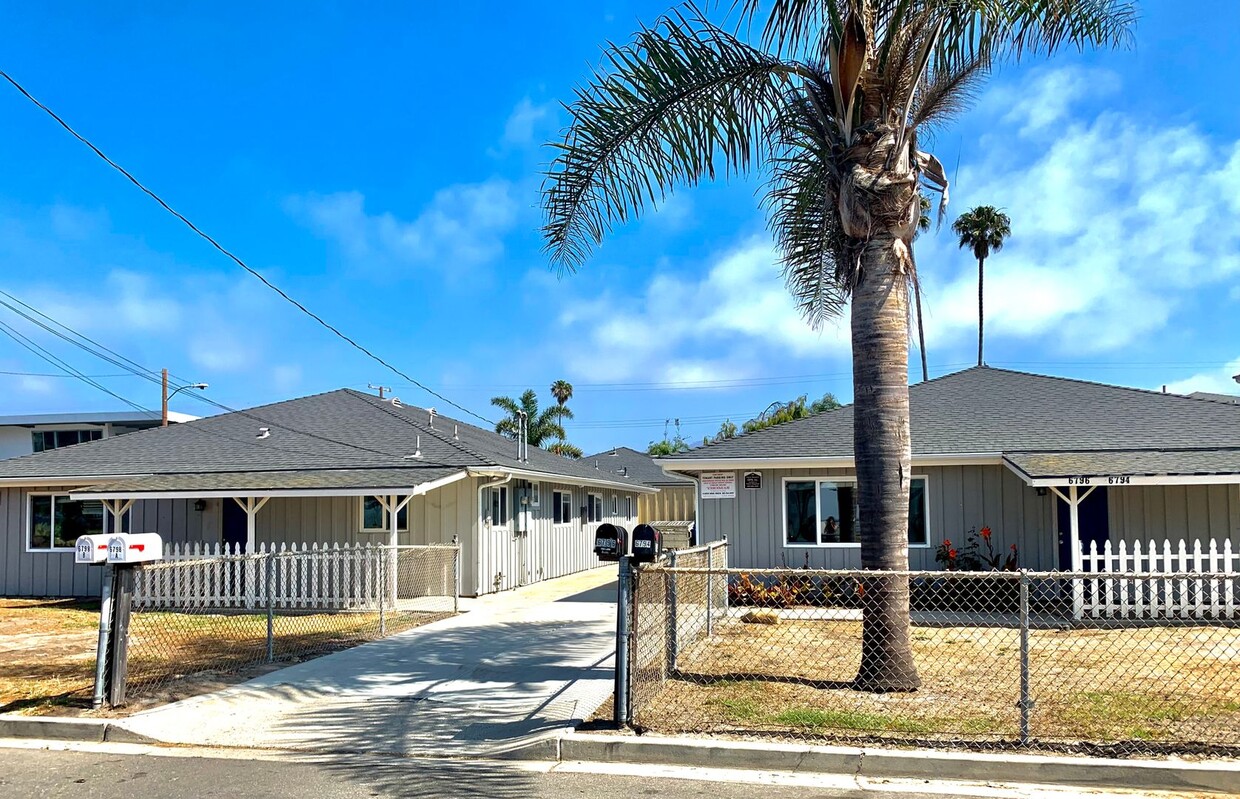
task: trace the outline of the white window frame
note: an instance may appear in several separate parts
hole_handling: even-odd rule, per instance
[[[601,494],[591,493],[587,493],[587,513],[586,517],[587,523],[596,524],[603,522],[603,499]],[[594,511],[597,507],[597,513]]]
[[[372,527],[366,527],[365,516],[365,501],[368,497],[362,496],[357,498],[358,530],[363,533],[387,533],[391,532],[390,521],[390,513],[385,507],[383,511],[383,526],[378,528]],[[409,503],[398,512],[398,532],[409,532],[408,511]],[[399,517],[402,511],[405,515],[405,526],[399,526]],[[369,495],[370,498],[380,499],[381,495]]]
[[[633,496],[625,496],[626,504],[626,516],[625,514],[626,521],[631,521],[633,518]]]
[[[613,518],[619,518],[619,499],[618,495],[612,494],[612,507],[611,514]]]
[[[100,440],[105,437],[103,428],[97,427],[87,427],[83,428],[45,429],[31,430],[31,438],[32,452],[44,452],[62,448],[62,446],[73,446],[69,444],[56,446],[51,448],[35,449],[34,444],[34,436],[43,436],[48,433],[55,435],[62,433],[76,433],[79,439],[78,443],[88,443],[96,440]],[[86,441],[80,441],[82,432],[91,434]],[[99,433],[97,437],[93,434]]]
[[[553,526],[560,527],[574,524],[573,493],[571,489],[557,489],[552,492],[552,510],[551,517]],[[561,521],[555,521],[555,515],[558,510],[561,514]]]
[[[861,542],[821,542],[821,530],[817,531],[818,541],[814,543],[789,543],[787,533],[788,510],[787,505],[787,483],[792,482],[815,482],[815,519],[821,519],[820,507],[821,499],[821,491],[820,484],[824,482],[856,485],[856,476],[804,475],[784,477],[781,484],[781,524],[780,529],[783,547],[794,549],[859,549]],[[909,480],[920,480],[924,482],[923,497],[926,539],[924,543],[907,543],[910,549],[928,549],[933,538],[931,531],[929,476],[924,474],[913,474]]]
[[[511,496],[508,490],[508,485],[501,485],[488,488],[485,493],[484,505],[480,509],[481,522],[493,528],[497,527],[502,528],[510,525],[514,515],[514,510],[511,504]],[[502,523],[496,523],[492,513],[495,503],[496,493],[501,496],[500,504],[506,518]]]
[[[55,543],[54,523],[55,515],[55,498],[62,497],[71,500],[71,494],[67,492],[57,492],[40,491],[27,493],[26,498],[25,531],[24,539],[25,553],[75,552],[75,546],[61,547],[52,546],[46,547],[32,547],[33,523],[33,498],[38,497],[51,497],[51,522],[53,527],[50,541]],[[97,502],[103,505],[103,535],[111,534],[112,516],[110,509],[99,500],[80,500],[84,502]],[[127,532],[131,525],[131,508],[122,515],[122,532]]]
[[[529,485],[529,501],[528,506],[531,508],[539,508],[541,504],[541,483],[537,482],[531,482]]]

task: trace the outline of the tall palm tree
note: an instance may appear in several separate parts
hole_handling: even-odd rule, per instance
[[[562,423],[564,419],[573,419],[573,412],[565,406],[557,404],[540,410],[538,399],[534,389],[528,389],[517,399],[500,395],[491,399],[491,404],[508,414],[495,425],[496,432],[516,440],[520,435],[520,418],[523,413],[527,420],[526,434],[529,445],[536,447],[542,447],[556,438],[563,442],[566,436]]]
[[[1011,234],[1009,217],[1001,210],[990,206],[978,206],[958,217],[951,228],[959,236],[959,247],[970,247],[978,261],[978,366],[983,365],[984,309],[984,263],[991,253],[1001,251],[1005,241]]]
[[[928,363],[925,343],[924,324],[921,296],[921,281],[912,247],[910,244],[910,259],[913,263],[913,285],[915,297],[915,310],[917,318],[918,339],[923,378],[923,382],[928,380]],[[931,226],[930,212],[932,205],[930,199],[922,194],[919,201],[919,217],[916,230],[914,234],[914,241]]]
[[[971,91],[1001,59],[1049,53],[1064,45],[1126,42],[1134,14],[1132,3],[1119,0],[736,0],[735,33],[717,26],[693,5],[684,5],[637,33],[632,43],[607,48],[602,66],[571,103],[569,124],[544,182],[545,242],[553,263],[562,270],[578,269],[607,232],[665,198],[674,188],[733,174],[757,173],[767,180],[764,202],[788,287],[811,325],[851,312],[854,387],[854,444],[864,569],[907,569],[907,520],[911,457],[908,421],[908,287],[915,274],[909,246],[917,227],[921,186],[942,193],[941,216],[949,184],[940,160],[919,147],[922,130],[947,120],[967,102]],[[861,662],[855,686],[871,691],[910,690],[920,685],[910,649],[908,581],[877,574],[866,580]],[[741,38],[759,30],[756,43]]]
[[[553,396],[559,405],[563,406],[572,398],[574,390],[572,384],[567,381],[561,379],[555,381],[551,384],[550,391]]]

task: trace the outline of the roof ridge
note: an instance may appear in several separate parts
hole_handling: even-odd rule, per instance
[[[1146,395],[1198,402],[1204,402],[1227,406],[1235,404],[1205,398],[1193,397],[1188,395],[1142,388],[1058,375],[1051,375],[999,367],[988,366],[972,367],[953,374],[958,374],[983,368],[1006,373],[1097,387],[1133,392]]]

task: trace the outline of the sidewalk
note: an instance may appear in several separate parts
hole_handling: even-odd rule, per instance
[[[165,743],[319,751],[454,756],[493,755],[555,733],[589,716],[612,693],[615,616],[614,565],[463,603],[463,614],[375,642],[286,668],[232,688],[137,714],[116,724],[134,734]]]

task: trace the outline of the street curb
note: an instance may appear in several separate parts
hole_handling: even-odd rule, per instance
[[[101,743],[108,742],[125,743],[158,744],[156,740],[131,731],[109,720],[65,717],[41,717],[0,714],[0,738],[12,738]]]
[[[570,732],[559,740],[559,762],[573,761],[840,774],[876,779],[912,779],[1064,785],[1078,787],[1240,793],[1240,763],[1137,760],[925,750],[895,750],[682,738],[627,737]]]

